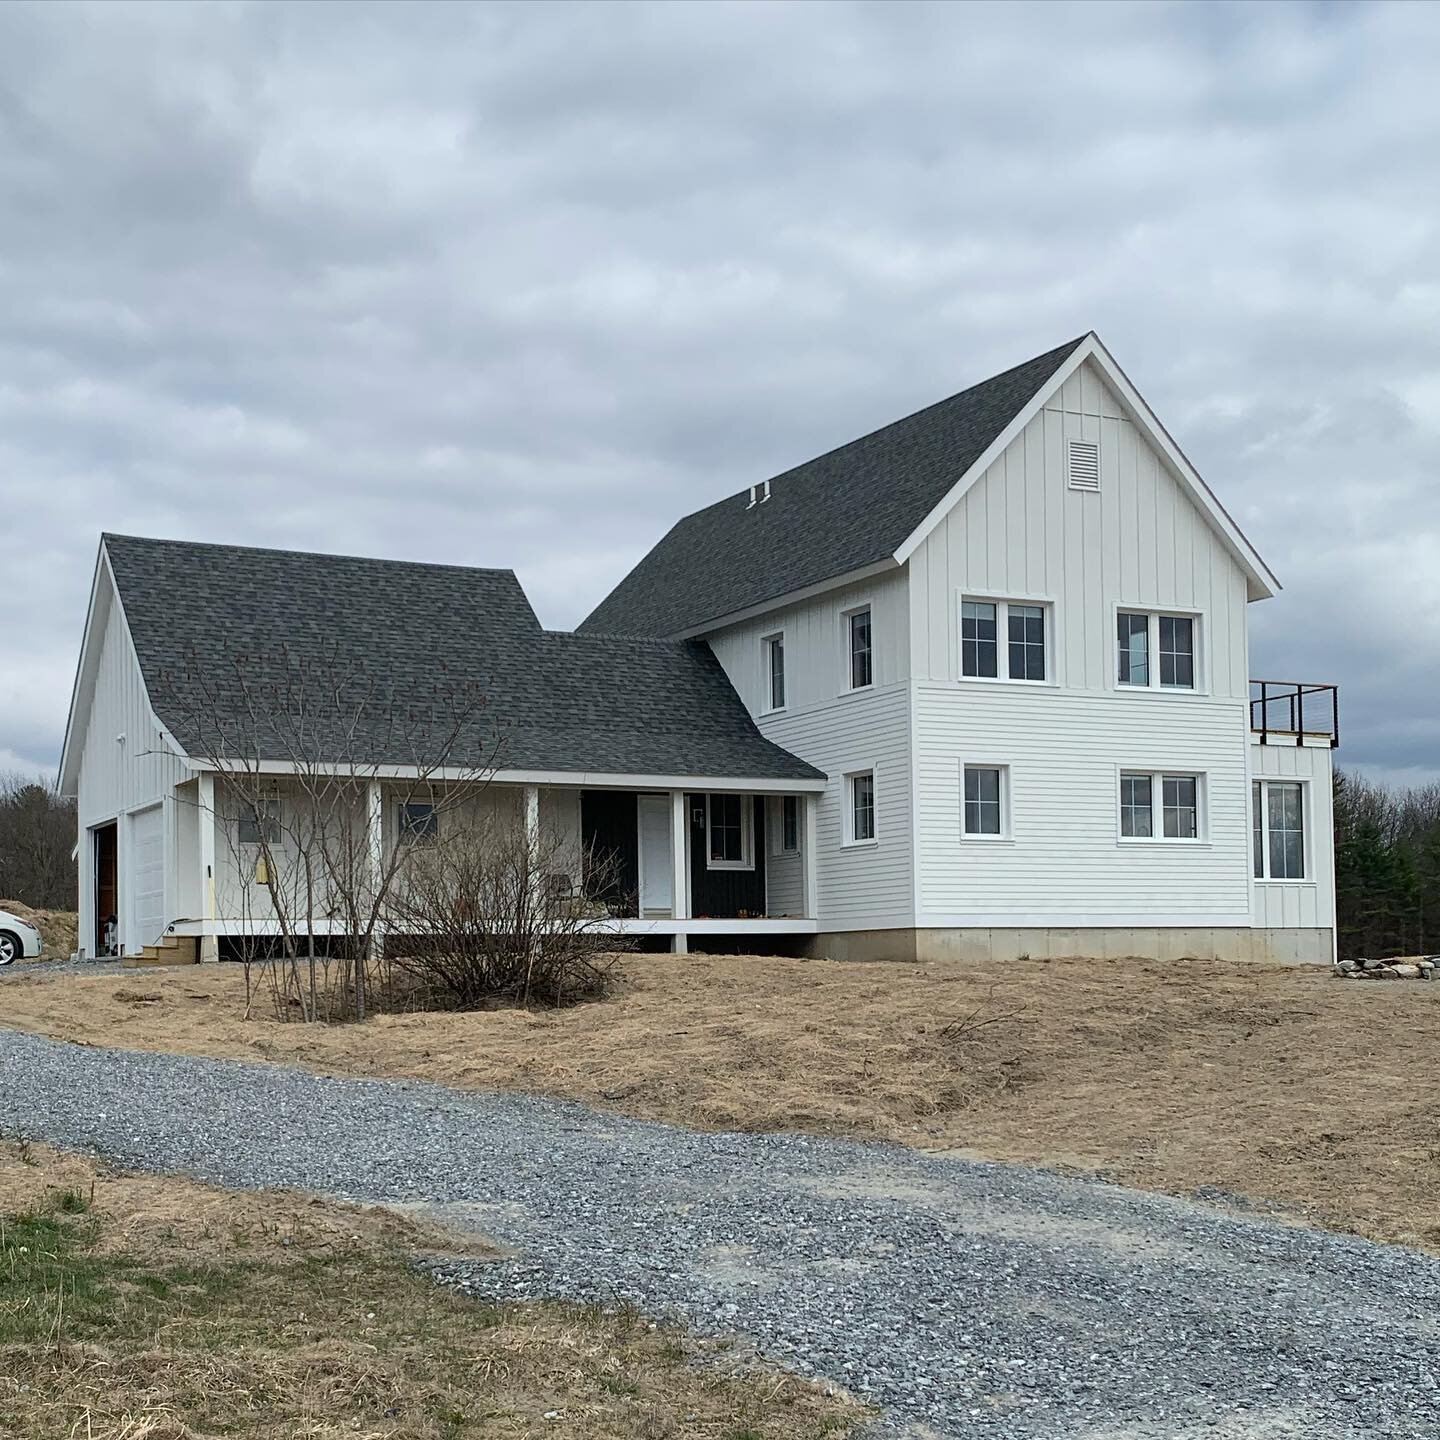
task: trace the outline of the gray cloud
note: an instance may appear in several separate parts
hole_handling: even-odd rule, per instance
[[[0,709],[0,765],[54,766],[99,529],[516,566],[547,623],[572,624],[680,513],[861,433],[1083,330],[1096,327],[1285,582],[1285,594],[1255,609],[1253,671],[1346,686],[1346,762],[1411,774],[1440,771],[1435,685],[1440,645],[1440,192],[1435,7],[1030,5],[128,6],[0,7],[0,477],[7,527],[0,665],[17,683]]]

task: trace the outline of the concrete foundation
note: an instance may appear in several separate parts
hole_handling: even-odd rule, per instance
[[[1257,963],[1330,965],[1334,958],[1332,930],[1326,928],[1091,928],[973,928],[872,930],[820,933],[809,946],[810,955],[849,961],[985,961],[1030,958],[1140,958],[1165,960],[1216,959]]]

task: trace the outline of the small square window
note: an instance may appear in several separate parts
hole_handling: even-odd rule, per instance
[[[877,834],[875,799],[875,784],[873,771],[855,773],[847,778],[848,802],[847,831],[847,842],[853,844],[875,841]]]
[[[241,798],[238,822],[238,843],[249,845],[277,845],[281,839],[281,806],[278,792],[271,791],[248,798]]]
[[[1120,775],[1120,835],[1122,839],[1198,841],[1202,838],[1201,777],[1197,775],[1154,772],[1125,772]],[[1158,829],[1155,814],[1157,805],[1160,811]]]
[[[399,804],[397,813],[398,825],[398,840],[402,845],[433,842],[438,834],[438,815],[435,805],[428,803],[407,803]]]
[[[1005,772],[1003,767],[965,765],[963,774],[964,792],[962,829],[966,837],[1002,837],[1005,833]]]
[[[1155,687],[1194,690],[1197,684],[1197,619],[1192,616],[1121,610],[1117,614],[1117,656],[1116,681],[1119,686],[1142,688]]]
[[[848,614],[848,639],[850,689],[861,689],[869,687],[873,682],[872,628],[870,609],[866,607]]]
[[[960,606],[961,676],[968,678],[994,679],[1003,678],[1015,681],[1044,682],[1047,678],[1046,632],[1047,628],[1046,605],[1018,601],[962,598]]]

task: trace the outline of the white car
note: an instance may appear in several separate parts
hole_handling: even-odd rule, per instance
[[[42,952],[42,939],[39,931],[32,925],[7,911],[0,910],[0,967],[6,966],[18,959],[38,958]]]

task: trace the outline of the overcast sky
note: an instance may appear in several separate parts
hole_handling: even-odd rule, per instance
[[[677,517],[1092,328],[1103,338],[1287,587],[1253,610],[1253,672],[1343,685],[1346,762],[1406,778],[1440,773],[1440,5],[875,5],[125,6],[0,6],[0,769],[56,767],[99,530],[515,567],[547,625],[573,625]]]

